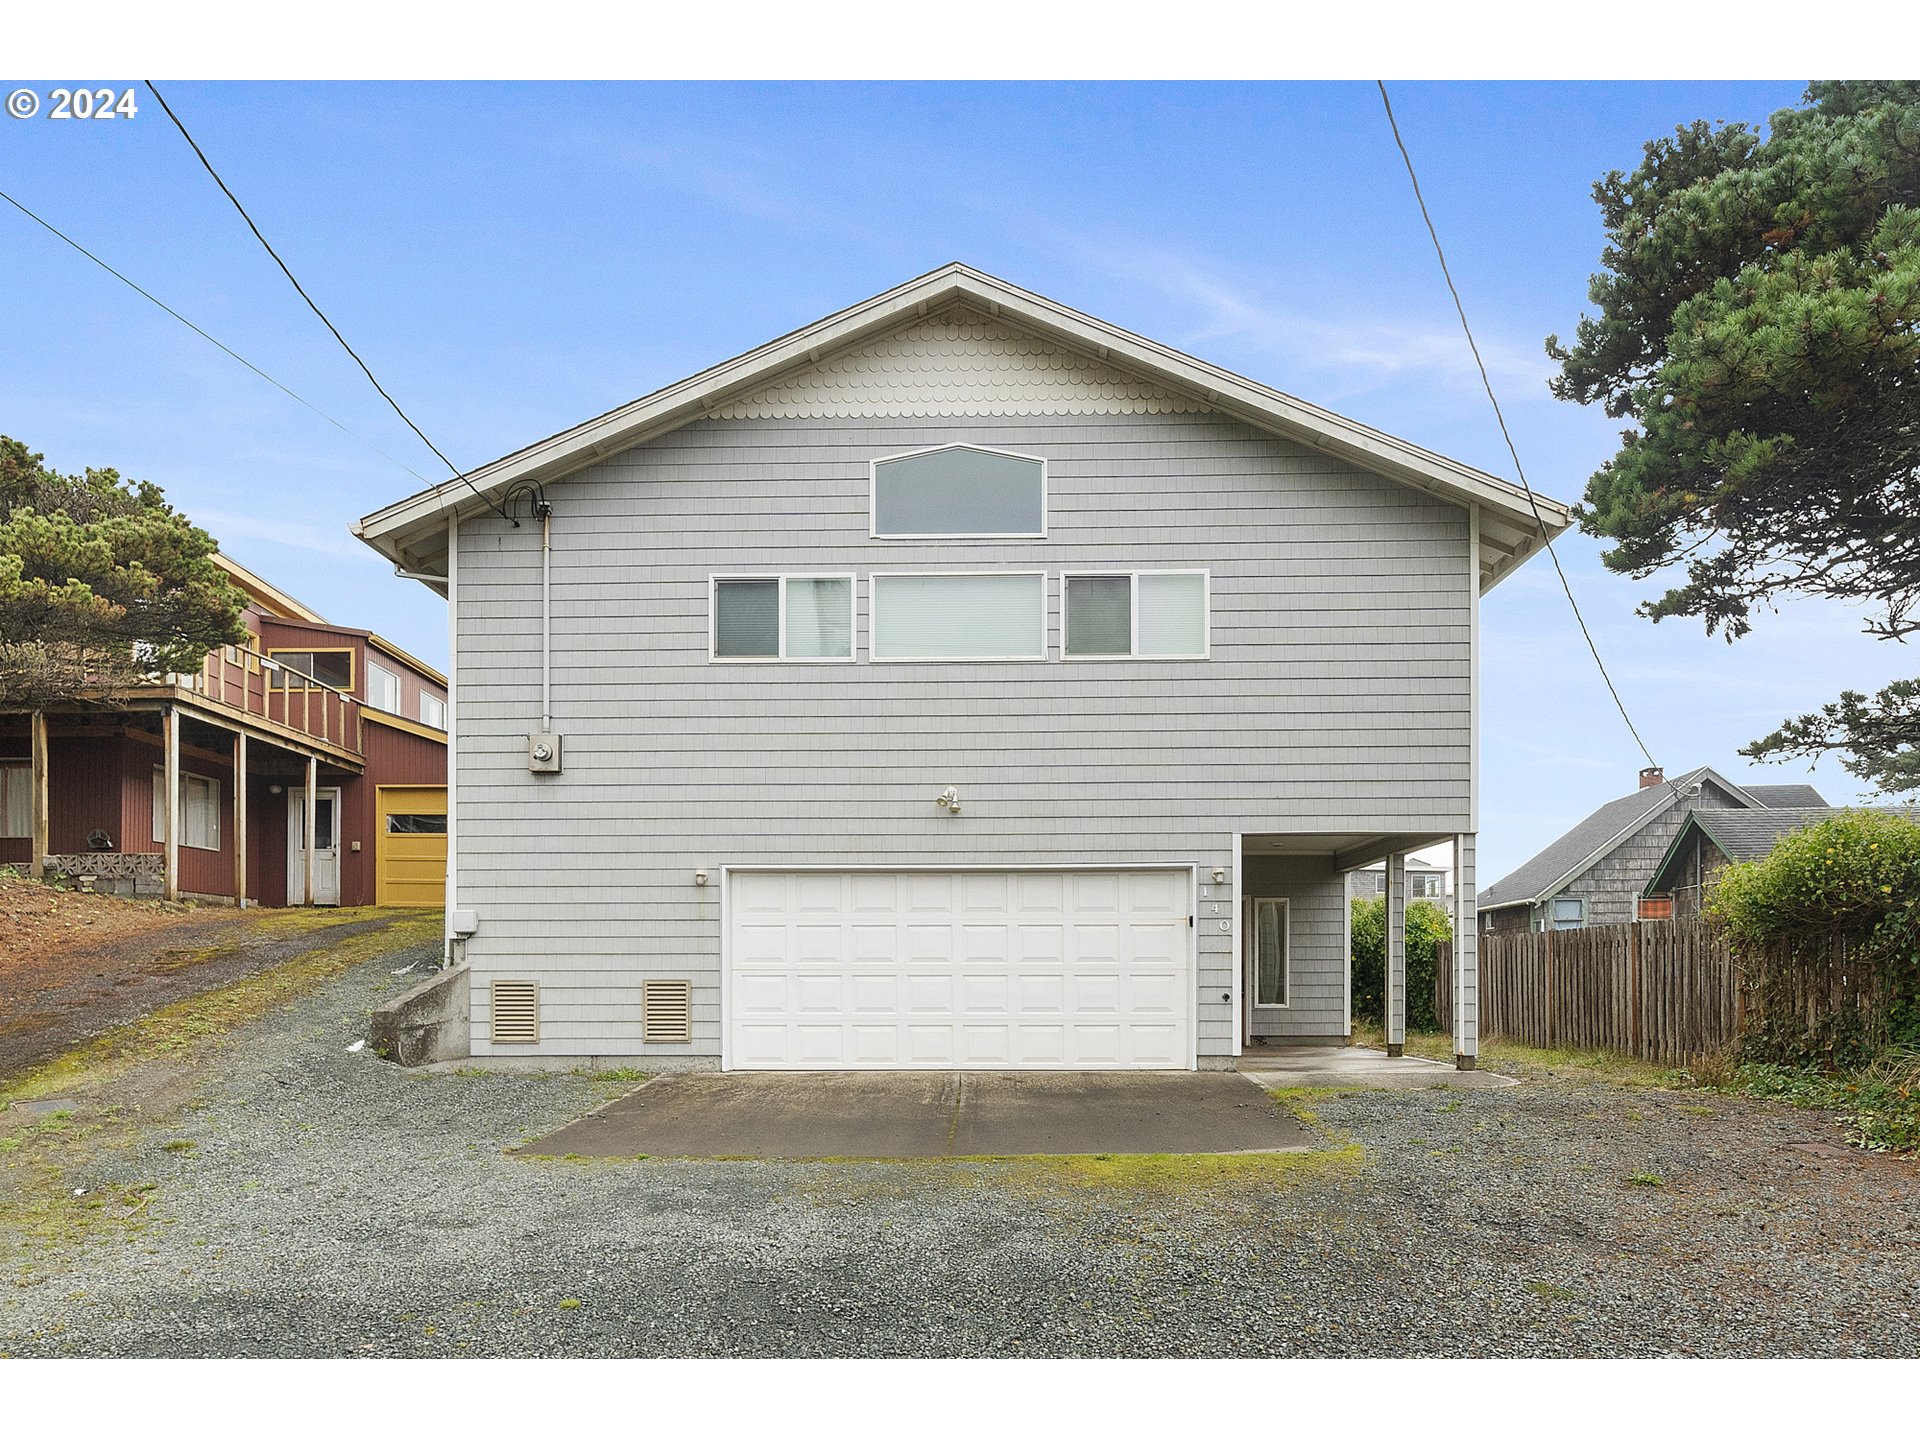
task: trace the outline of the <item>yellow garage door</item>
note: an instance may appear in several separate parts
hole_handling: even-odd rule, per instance
[[[448,847],[446,786],[380,786],[377,791],[376,872],[376,904],[383,906],[438,908],[444,905]]]

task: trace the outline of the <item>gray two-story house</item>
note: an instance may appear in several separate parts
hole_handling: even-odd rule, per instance
[[[1520,489],[956,263],[365,518],[356,533],[450,599],[454,704],[449,946],[469,975],[474,1055],[627,1056],[637,1064],[811,1069],[1219,1067],[1258,1043],[1341,1042],[1350,1033],[1346,873],[1383,859],[1402,905],[1407,851],[1452,842],[1459,934],[1473,938],[1479,598],[1539,546],[1542,526]],[[1476,1054],[1474,944],[1456,958],[1457,1054]],[[1546,529],[1564,529],[1566,509],[1541,499]]]

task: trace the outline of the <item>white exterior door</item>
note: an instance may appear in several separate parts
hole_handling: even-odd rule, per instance
[[[339,901],[340,858],[340,790],[323,788],[316,791],[315,821],[316,843],[313,868],[315,897],[313,903],[320,905],[337,905]],[[306,843],[305,791],[289,786],[288,793],[289,836],[288,904],[306,905],[304,860]]]
[[[800,872],[728,872],[727,1064],[736,1069],[1186,1069],[1194,1065],[1191,870]]]

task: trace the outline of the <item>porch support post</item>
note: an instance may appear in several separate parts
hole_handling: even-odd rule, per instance
[[[49,786],[50,750],[47,719],[44,711],[34,710],[30,718],[30,875],[36,879],[44,879],[49,845]]]
[[[1459,1070],[1474,1070],[1477,1062],[1479,1031],[1478,1003],[1479,993],[1477,942],[1477,901],[1475,875],[1476,834],[1466,832],[1453,837],[1453,868],[1454,900],[1452,960],[1452,1010],[1455,1062]]]
[[[1388,1055],[1398,1057],[1404,1053],[1406,1022],[1406,885],[1404,853],[1392,853],[1385,860],[1386,911],[1385,922],[1385,1026]]]
[[[248,874],[247,857],[248,831],[247,738],[244,732],[235,732],[233,753],[234,781],[232,789],[233,801],[234,891],[236,908],[245,908]]]
[[[315,851],[317,843],[317,757],[309,756],[306,763],[303,874],[303,903],[308,906],[315,905],[314,871]]]
[[[169,707],[162,711],[163,749],[164,754],[162,807],[164,859],[163,896],[168,901],[177,901],[179,897],[179,801],[180,788],[179,721],[176,709]]]

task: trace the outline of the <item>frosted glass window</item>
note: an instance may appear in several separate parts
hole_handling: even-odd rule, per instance
[[[852,653],[852,577],[789,577],[785,580],[786,656],[790,658],[850,658]]]
[[[779,583],[777,579],[758,580],[722,580],[715,584],[715,656],[722,658],[777,658],[779,654]]]
[[[1093,576],[1074,575],[1066,578],[1066,653],[1073,656],[1128,655],[1132,653],[1133,578],[1129,575]]]
[[[882,537],[989,536],[1040,537],[1045,533],[1045,463],[1039,459],[962,446],[949,447],[875,462],[873,478],[873,534]]]
[[[873,576],[873,657],[877,659],[1043,659],[1045,654],[1045,575],[1044,574],[880,575]]]
[[[1138,635],[1136,653],[1143,656],[1201,656],[1207,652],[1206,576],[1196,573],[1167,574],[1144,574],[1137,576]]]
[[[1065,652],[1068,657],[1205,658],[1208,653],[1208,580],[1204,572],[1147,572],[1113,575],[1070,575],[1065,576],[1066,628]]]

